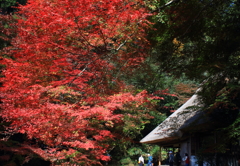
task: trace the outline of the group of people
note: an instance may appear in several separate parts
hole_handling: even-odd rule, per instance
[[[174,161],[176,161],[176,165],[179,166],[180,166],[182,161],[186,162],[185,163],[185,166],[189,166],[190,162],[190,160],[187,153],[184,154],[186,155],[182,158],[179,151],[177,152],[175,156],[174,156],[172,151],[170,151],[169,154],[169,165],[172,166],[173,166]]]
[[[174,162],[175,161],[176,161],[176,165],[179,166],[180,166],[182,161],[186,162],[185,163],[185,166],[189,166],[190,162],[190,161],[189,157],[187,153],[184,154],[186,155],[182,158],[180,154],[180,151],[177,152],[175,156],[174,155],[172,151],[170,151],[169,154],[169,165],[172,166],[173,166]]]
[[[153,166],[153,158],[149,153],[148,155],[148,161],[147,166]],[[141,155],[138,160],[138,162],[139,166],[144,166],[144,159],[142,155]]]
[[[173,166],[174,162],[176,162],[176,165],[179,166],[180,166],[182,161],[186,162],[185,163],[185,166],[189,166],[190,162],[190,161],[189,157],[187,153],[184,154],[186,155],[182,158],[180,154],[180,151],[177,152],[175,156],[174,155],[172,151],[170,151],[169,154],[168,158],[169,162],[169,166]],[[153,158],[149,153],[148,155],[148,161],[147,166],[153,166]],[[139,166],[144,166],[144,159],[142,155],[141,155],[138,160],[138,162]]]

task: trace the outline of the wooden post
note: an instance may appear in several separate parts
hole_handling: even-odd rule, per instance
[[[161,166],[162,156],[162,147],[160,145],[160,150],[159,161],[158,165]]]

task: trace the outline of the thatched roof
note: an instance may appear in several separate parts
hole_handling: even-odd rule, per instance
[[[201,111],[200,105],[199,98],[197,94],[194,94],[190,99],[172,114],[165,120],[146,136],[139,142],[144,143],[157,143],[159,144],[169,142],[180,139],[183,135],[183,134],[189,127],[194,125],[194,123],[201,124],[207,121],[203,117],[203,111]]]

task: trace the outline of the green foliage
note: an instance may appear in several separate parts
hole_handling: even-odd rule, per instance
[[[149,149],[151,150],[149,152],[153,157],[158,158],[160,155],[160,147],[156,145],[154,146],[153,144],[152,147],[151,145]]]
[[[227,127],[225,131],[231,131],[227,133],[231,136],[230,137],[237,139],[239,138],[240,134],[240,116],[239,114],[236,120],[235,120],[233,124],[231,124],[228,128]]]
[[[133,162],[130,157],[125,158],[120,160],[121,166],[126,166],[133,163]]]
[[[152,19],[157,23],[153,26],[158,30],[151,33],[149,37],[155,45],[152,53],[153,57],[159,64],[159,69],[166,71],[178,77],[183,73],[191,79],[197,79],[201,81],[205,80],[209,77],[221,74],[228,78],[232,78],[237,75],[239,75],[239,71],[235,69],[239,66],[239,57],[237,54],[240,42],[238,33],[239,23],[239,6],[237,1],[203,1],[195,0],[192,1],[176,3],[161,10],[158,15],[168,19],[165,21],[161,21],[156,17]]]
[[[0,0],[0,8],[4,8],[9,7],[15,5],[17,1],[15,0]]]
[[[4,14],[8,13],[8,14],[13,12],[16,11],[15,7],[19,5],[19,4],[24,5],[27,3],[27,0],[0,0],[0,7],[1,11],[0,12],[4,13]]]
[[[226,133],[229,137],[227,141],[235,142],[236,139],[237,141],[240,135],[240,116],[239,112],[240,104],[239,105],[240,97],[240,90],[239,86],[233,85],[229,84],[231,85],[226,86],[229,88],[225,91],[222,91],[222,94],[217,98],[216,103],[225,103],[228,107],[228,109],[225,109],[225,111],[223,115],[223,118],[225,121],[229,119],[232,120],[230,124],[226,127],[221,130]],[[230,106],[231,109],[229,109]]]
[[[240,100],[239,94],[240,82],[240,59],[239,55],[240,45],[240,23],[240,2],[236,0],[215,0],[211,1],[205,0],[193,0],[191,1],[174,1],[169,5],[163,5],[167,3],[161,0],[162,4],[148,1],[153,11],[158,13],[150,19],[155,23],[153,26],[154,30],[149,33],[149,38],[153,46],[151,53],[151,59],[157,66],[158,73],[166,73],[171,76],[178,79],[184,75],[185,79],[195,80],[201,83],[202,90],[200,94],[208,112],[218,127],[222,127],[221,131],[225,131],[226,138],[218,145],[223,148],[227,143],[239,138],[239,113],[240,105],[238,104]]]

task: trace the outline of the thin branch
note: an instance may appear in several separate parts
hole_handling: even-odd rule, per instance
[[[83,74],[83,72],[87,69],[88,65],[89,65],[98,59],[100,58],[98,58],[94,60],[85,65],[84,69],[75,76],[76,77],[72,79],[68,84],[69,85],[71,85],[73,82],[74,81]],[[115,50],[117,51],[126,44],[127,40],[124,41],[124,42],[120,44],[118,48]],[[114,53],[109,54],[111,55]]]
[[[120,44],[118,48],[115,50],[117,51],[126,44],[127,40],[126,40],[121,44]]]
[[[75,77],[76,78],[74,78],[68,83],[69,87],[73,82],[74,81],[83,74],[83,72],[87,69],[88,65],[94,62],[96,60],[92,61],[85,65],[85,66],[83,70],[80,70],[82,71],[78,73]]]
[[[159,9],[165,8],[166,7],[170,5],[175,2],[178,2],[180,0],[172,0],[167,3],[158,8]]]
[[[170,1],[165,4],[161,6],[156,10],[152,11],[155,12],[160,12],[160,10],[166,7],[171,5],[171,4],[181,1],[179,0],[172,0]]]
[[[188,27],[184,33],[182,33],[184,34],[180,36],[184,36],[186,34],[196,21],[197,19],[207,6],[208,6],[213,2],[210,2],[204,6],[198,13],[194,18],[192,22]]]

